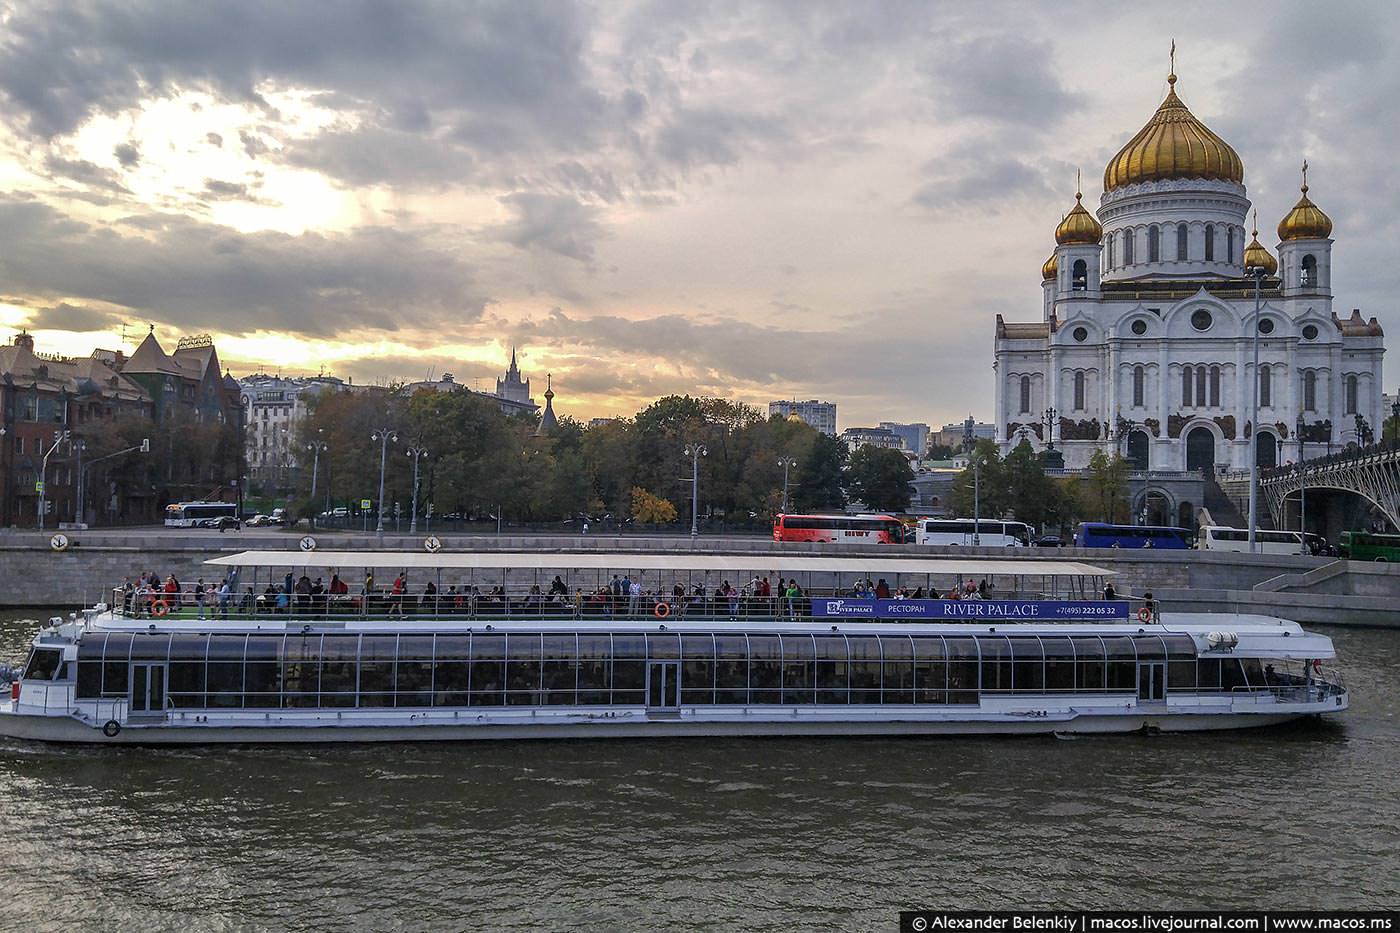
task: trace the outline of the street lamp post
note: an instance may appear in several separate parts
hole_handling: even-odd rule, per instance
[[[82,456],[86,449],[86,442],[79,437],[72,442],[72,449],[76,456],[76,488],[74,521],[76,525],[84,525],[84,484]]]
[[[708,448],[702,444],[696,444],[685,447],[684,453],[692,458],[692,514],[691,533],[692,541],[698,537],[698,461],[700,457],[708,455]]]
[[[328,449],[328,444],[319,440],[307,445],[307,449],[313,452],[313,474],[309,496],[313,509],[316,499],[318,480],[319,454]]]
[[[1250,470],[1250,479],[1248,517],[1248,548],[1250,553],[1256,553],[1258,458],[1259,406],[1260,364],[1260,318],[1262,294],[1262,281],[1267,272],[1265,267],[1256,265],[1246,269],[1246,273],[1255,280],[1255,311],[1253,319],[1253,363],[1251,407]]]
[[[38,526],[41,531],[45,529],[46,509],[46,495],[47,489],[46,474],[47,464],[51,455],[55,452],[60,445],[70,437],[70,432],[66,430],[56,430],[54,434],[54,442],[43,455],[41,465],[40,479],[38,485],[39,498],[38,513]]]
[[[1046,444],[1047,449],[1054,450],[1054,425],[1057,414],[1057,410],[1052,407],[1045,410],[1043,414],[1043,420],[1047,427]]]
[[[970,414],[964,423],[964,448],[972,464],[974,471],[974,525],[973,546],[980,546],[980,460],[976,454],[975,421]]]
[[[788,503],[789,470],[797,465],[795,459],[787,458],[780,458],[777,462],[783,469],[783,488],[781,512],[786,514]]]
[[[1355,423],[1355,429],[1358,445],[1363,448],[1370,445],[1373,433],[1366,419],[1359,413],[1354,415]]]
[[[384,531],[384,506],[383,499],[384,495],[385,473],[387,461],[387,445],[391,442],[397,442],[398,436],[396,432],[388,428],[381,428],[371,433],[371,439],[381,442],[381,465],[379,481],[378,498],[376,505],[377,517],[376,533],[382,545]]]
[[[419,479],[419,463],[420,457],[427,457],[429,452],[426,447],[419,445],[406,448],[406,454],[413,458],[414,469],[413,476],[411,511],[410,534],[417,534],[417,510]]]
[[[1306,537],[1305,504],[1306,476],[1303,472],[1305,459],[1304,450],[1304,432],[1305,424],[1301,412],[1297,419],[1295,427],[1298,446],[1298,469],[1300,473],[1299,498],[1299,512],[1300,554],[1309,554]]]

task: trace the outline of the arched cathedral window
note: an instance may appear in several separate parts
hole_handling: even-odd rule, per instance
[[[1160,259],[1160,231],[1157,225],[1153,225],[1148,228],[1148,262],[1158,262]]]
[[[1262,407],[1271,407],[1271,366],[1265,365],[1259,369],[1259,405]]]
[[[1358,413],[1358,378],[1354,375],[1346,376],[1345,389],[1345,414],[1352,415]]]
[[[1107,266],[1110,270],[1116,268],[1115,256],[1116,252],[1116,236],[1110,235],[1107,241]]]
[[[1303,379],[1303,389],[1304,411],[1316,411],[1316,373],[1311,370],[1304,372]]]
[[[1303,287],[1310,287],[1316,284],[1317,274],[1317,262],[1315,256],[1308,254],[1303,257],[1301,265],[1300,284]]]
[[[1186,224],[1179,224],[1176,229],[1177,248],[1177,261],[1185,261],[1188,259],[1188,229]]]
[[[1144,406],[1145,390],[1145,367],[1141,365],[1136,365],[1133,370],[1133,381],[1132,394],[1134,407],[1140,407]]]
[[[1195,369],[1195,383],[1196,405],[1204,408],[1207,404],[1207,367],[1198,365]]]
[[[1072,290],[1078,291],[1087,289],[1087,265],[1084,259],[1079,259],[1074,262],[1072,269],[1072,280],[1071,284]]]
[[[1227,254],[1226,261],[1230,263],[1234,263],[1235,249],[1235,228],[1231,227],[1227,227]]]
[[[1086,377],[1084,371],[1077,371],[1074,375],[1074,410],[1081,411],[1085,409],[1086,385]]]
[[[1135,261],[1134,238],[1134,232],[1132,228],[1129,228],[1124,231],[1123,256],[1124,265],[1133,265]]]
[[[1029,376],[1020,376],[1019,393],[1019,413],[1029,413],[1031,404],[1031,381]]]
[[[1204,229],[1204,260],[1209,261],[1214,261],[1214,249],[1215,229],[1213,225],[1207,224]]]
[[[1221,378],[1221,368],[1219,365],[1210,367],[1209,374],[1209,406],[1215,408],[1220,407]]]
[[[1192,407],[1193,389],[1193,368],[1189,366],[1184,366],[1182,372],[1182,407],[1187,408]]]

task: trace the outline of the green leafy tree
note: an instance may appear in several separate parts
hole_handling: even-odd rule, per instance
[[[1004,463],[1010,510],[1016,519],[1039,529],[1051,523],[1051,516],[1056,513],[1057,500],[1062,494],[1058,486],[1046,476],[1041,462],[1028,441],[1022,440],[1007,456]]]
[[[1129,468],[1127,462],[1115,452],[1112,456],[1096,449],[1090,459],[1082,486],[1086,507],[1097,520],[1113,523],[1125,521],[1129,510],[1127,498]]]
[[[912,495],[911,486],[914,476],[908,460],[901,451],[867,444],[860,447],[852,454],[847,472],[848,486],[852,496],[874,510],[900,512],[907,510]]]
[[[844,471],[849,455],[849,448],[838,439],[815,431],[807,456],[799,459],[800,482],[790,490],[790,499],[798,509],[809,511],[843,509],[846,502],[843,483],[845,476]]]
[[[995,441],[983,438],[977,440],[966,467],[954,481],[950,497],[950,505],[955,517],[972,518],[977,511],[983,517],[993,518],[1003,516],[1012,506],[1006,466],[1001,458]],[[974,463],[980,468],[980,482],[975,474]]]

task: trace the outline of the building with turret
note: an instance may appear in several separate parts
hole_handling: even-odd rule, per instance
[[[1212,473],[1251,466],[1251,444],[1261,466],[1320,455],[1363,440],[1383,423],[1382,382],[1383,332],[1375,317],[1334,311],[1331,220],[1311,199],[1304,162],[1300,197],[1278,222],[1274,254],[1261,244],[1244,183],[1244,164],[1235,150],[1194,116],[1176,93],[1177,76],[1171,73],[1166,98],[1148,122],[1107,164],[1097,212],[1086,209],[1081,191],[1055,231],[1055,250],[1042,267],[1043,310],[1035,322],[995,321],[997,439],[1005,453],[1025,438],[1040,450],[1053,443],[1069,469],[1084,468],[1095,451],[1120,452],[1140,470]],[[1193,503],[1172,501],[1163,518],[1186,519]]]

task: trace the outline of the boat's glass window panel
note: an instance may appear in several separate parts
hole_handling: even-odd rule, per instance
[[[1010,639],[1014,663],[1013,685],[1016,692],[1044,693],[1044,657],[1041,643],[1038,638],[1021,637]]]
[[[76,696],[85,699],[99,698],[102,694],[102,658],[106,638],[106,634],[87,634],[78,647],[78,662]]]
[[[715,639],[716,649],[716,678],[715,683],[717,704],[747,704],[748,665],[748,650],[746,637],[742,635],[735,636],[717,635]]]
[[[174,634],[170,640],[169,657],[171,661],[184,660],[195,660],[202,662],[206,660],[209,636],[202,634]]]
[[[612,703],[616,705],[642,705],[645,701],[646,675],[646,646],[643,636],[616,634],[613,638],[612,683]]]
[[[1075,656],[1071,640],[1066,637],[1043,637],[1041,641],[1045,657],[1045,691],[1050,692],[1072,692],[1075,687]]]
[[[510,633],[507,637],[506,701],[508,705],[538,705],[541,673],[541,636],[535,633],[523,634]]]
[[[171,639],[167,686],[167,695],[175,708],[204,708],[206,684],[205,678],[206,668],[205,661],[208,637],[204,635],[174,634]]]
[[[881,678],[881,655],[879,638],[872,636],[848,636],[847,640],[850,659],[850,672],[851,704],[878,704],[880,700]]]
[[[470,659],[471,636],[467,634],[459,635],[438,635],[435,640],[434,651],[434,657],[435,661],[452,660],[466,661]]]
[[[578,670],[576,635],[564,635],[544,635],[543,643],[542,687],[544,691],[543,701],[547,705],[576,705]]]
[[[1138,682],[1137,667],[1137,658],[1132,637],[1123,636],[1111,636],[1102,638],[1107,656],[1106,675],[1106,689],[1110,691],[1136,691]]]
[[[1221,689],[1222,676],[1221,671],[1221,660],[1204,658],[1198,660],[1196,667],[1197,691],[1217,691]]]
[[[1167,635],[1162,637],[1165,647],[1168,660],[1168,688],[1172,690],[1193,691],[1197,689],[1197,669],[1195,643],[1188,635]]]
[[[1133,638],[1138,661],[1160,661],[1165,660],[1166,656],[1165,646],[1158,635],[1140,635]]]
[[[397,694],[395,704],[399,707],[424,707],[432,704],[432,682],[434,641],[433,636],[400,635],[397,648],[396,685]]]
[[[882,702],[889,704],[913,704],[914,676],[913,648],[909,635],[880,636],[882,655],[882,679],[883,685]]]
[[[250,635],[247,642],[244,676],[245,707],[254,708],[276,707],[281,705],[281,662],[283,636]]]
[[[980,668],[980,655],[977,640],[971,637],[949,637],[944,639],[944,647],[948,660],[948,703],[975,704],[979,702]]]
[[[849,702],[848,649],[846,638],[841,635],[829,636],[819,635],[814,638],[817,697],[818,704],[845,704]]]
[[[433,705],[438,706],[467,706],[470,681],[470,635],[438,635],[435,641],[433,679]]]
[[[1011,692],[1013,684],[1013,663],[1009,638],[1001,636],[977,636],[977,642],[982,656],[982,691],[992,693]]]
[[[105,697],[126,696],[129,691],[129,660],[132,636],[124,633],[109,633],[104,652],[103,683],[102,692]]]
[[[283,654],[281,678],[283,693],[283,706],[289,708],[306,707],[315,708],[318,704],[318,696],[320,689],[320,635],[294,634],[286,637]]]
[[[206,673],[206,706],[212,708],[240,708],[243,704],[243,658],[247,636],[239,635],[212,635],[209,639]]]
[[[687,705],[714,704],[715,648],[713,635],[682,635],[681,642],[682,666],[681,671],[681,702]]]
[[[680,647],[679,636],[674,634],[648,634],[646,637],[648,649],[648,659],[673,660],[680,658]]]
[[[1106,660],[1105,649],[1101,639],[1094,636],[1077,636],[1071,639],[1076,656],[1077,684],[1076,690],[1083,692],[1097,692],[1106,689]]]
[[[1246,686],[1255,689],[1265,686],[1266,682],[1262,661],[1257,658],[1241,658],[1240,663],[1244,673]]]
[[[356,706],[357,664],[359,637],[354,635],[325,635],[322,640],[321,659],[320,706],[324,708],[346,708]]]
[[[491,635],[473,634],[471,638],[470,700],[471,706],[498,706],[504,703],[506,640],[504,635]]]
[[[579,659],[577,703],[603,706],[609,703],[611,636],[601,635],[579,634],[577,648]]]
[[[397,635],[366,635],[361,638],[361,658],[359,666],[359,705],[363,707],[388,707],[394,705],[393,692],[395,688],[394,661],[397,654]]]
[[[61,649],[45,648],[36,648],[31,651],[29,660],[21,677],[22,680],[33,680],[52,681],[62,662],[62,653]]]
[[[131,659],[135,661],[164,661],[168,659],[170,636],[167,632],[159,634],[141,634],[133,637],[131,652]]]
[[[914,654],[915,692],[914,701],[919,704],[941,705],[947,703],[947,668],[945,648],[943,638],[939,636],[915,636],[913,640]]]
[[[783,656],[783,673],[782,678],[783,700],[784,704],[810,704],[815,702],[815,649],[811,635],[782,635],[781,639]]]
[[[1221,689],[1228,692],[1247,687],[1248,681],[1241,667],[1239,658],[1223,658],[1221,662]]]
[[[750,662],[749,667],[749,703],[754,704],[772,704],[781,702],[782,670],[782,657],[779,637],[775,635],[749,635]]]

